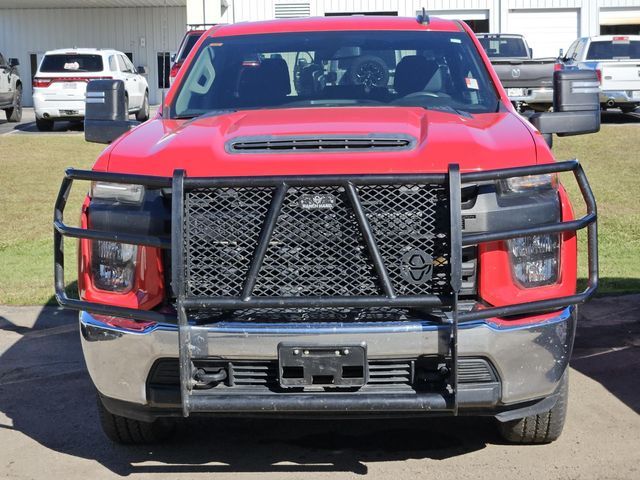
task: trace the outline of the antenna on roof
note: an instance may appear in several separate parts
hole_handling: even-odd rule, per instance
[[[419,24],[429,24],[430,21],[429,16],[426,12],[426,8],[422,7],[422,12],[417,15],[416,19]]]

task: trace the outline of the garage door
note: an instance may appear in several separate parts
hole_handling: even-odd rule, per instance
[[[560,47],[565,51],[575,39],[579,37],[579,11],[575,9],[546,9],[524,10],[518,9],[509,11],[508,24],[506,33],[519,33],[524,35],[533,51],[534,57],[557,57]]]

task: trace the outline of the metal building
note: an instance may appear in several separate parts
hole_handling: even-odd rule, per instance
[[[640,34],[640,0],[0,0],[0,51],[7,57],[19,57],[23,79],[34,73],[43,52],[50,49],[76,46],[118,49],[128,54],[135,64],[147,67],[151,101],[157,103],[160,99],[160,89],[167,78],[170,54],[175,52],[188,24],[226,23],[291,17],[360,14],[375,14],[413,16],[424,6],[432,15],[465,20],[477,32],[522,33],[526,36],[536,56],[556,56],[560,48],[566,49],[575,38],[603,33]],[[25,89],[25,104],[30,105],[30,87]]]
[[[277,17],[338,15],[343,14],[377,14],[413,16],[424,6],[431,15],[465,20],[477,32],[525,33],[536,56],[555,56],[560,48],[567,49],[571,42],[580,36],[589,36],[601,33],[619,33],[623,34],[640,33],[640,0],[234,0],[223,0],[221,12],[216,18],[217,9],[205,9],[204,14],[207,21],[233,22],[264,19]],[[199,9],[195,0],[189,14],[202,19],[202,5]]]
[[[51,49],[79,47],[100,48],[114,48],[128,54],[135,66],[147,66],[151,103],[158,103],[160,99],[160,89],[170,66],[170,53],[175,51],[184,34],[186,26],[186,0],[0,0],[0,51],[6,57],[17,57],[20,62],[20,72],[24,85],[24,105],[31,105],[31,81],[43,53]]]

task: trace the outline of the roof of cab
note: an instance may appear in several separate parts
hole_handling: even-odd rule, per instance
[[[388,30],[395,31],[399,30],[410,31],[442,31],[459,32],[463,30],[460,24],[454,20],[447,20],[434,17],[430,17],[428,23],[420,23],[413,17],[375,16],[355,15],[351,16],[321,17],[313,17],[289,19],[283,19],[254,22],[244,22],[225,25],[215,26],[209,30],[208,35],[213,36],[230,36],[277,33],[293,32],[338,31]]]

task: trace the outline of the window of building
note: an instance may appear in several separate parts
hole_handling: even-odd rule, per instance
[[[168,88],[170,84],[169,80],[171,61],[171,56],[170,52],[158,52],[157,56],[158,88]]]
[[[33,80],[37,72],[38,64],[38,55],[34,53],[30,53],[30,59],[31,79]]]

